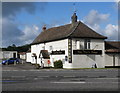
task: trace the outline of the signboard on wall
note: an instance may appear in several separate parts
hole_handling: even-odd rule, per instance
[[[72,39],[68,39],[68,57],[69,63],[72,63]]]
[[[102,54],[102,50],[73,50],[73,54],[97,54],[101,55]]]
[[[60,55],[65,54],[65,50],[62,50],[58,51],[52,51],[51,55]]]

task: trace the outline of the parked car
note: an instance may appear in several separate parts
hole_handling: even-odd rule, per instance
[[[20,63],[20,59],[18,58],[10,58],[7,60],[2,61],[3,66],[4,65],[9,64],[14,64],[14,62],[19,63]]]

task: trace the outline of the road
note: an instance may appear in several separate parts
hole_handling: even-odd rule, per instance
[[[118,85],[119,81],[118,79],[120,76],[118,73],[119,72],[118,69],[83,69],[77,70],[59,69],[31,69],[27,70],[23,69],[19,70],[14,69],[10,70],[5,70],[5,68],[2,72],[2,90],[5,91],[118,91]]]

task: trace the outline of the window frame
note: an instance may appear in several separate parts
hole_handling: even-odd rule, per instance
[[[84,42],[84,49],[89,50],[87,49],[91,49],[91,40],[89,39],[85,39]]]

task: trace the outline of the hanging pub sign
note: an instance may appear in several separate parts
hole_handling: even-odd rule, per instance
[[[51,55],[60,55],[65,54],[65,50],[61,50],[59,51],[53,51],[52,50]]]
[[[102,54],[102,50],[73,50],[73,54],[100,54],[98,55]]]

